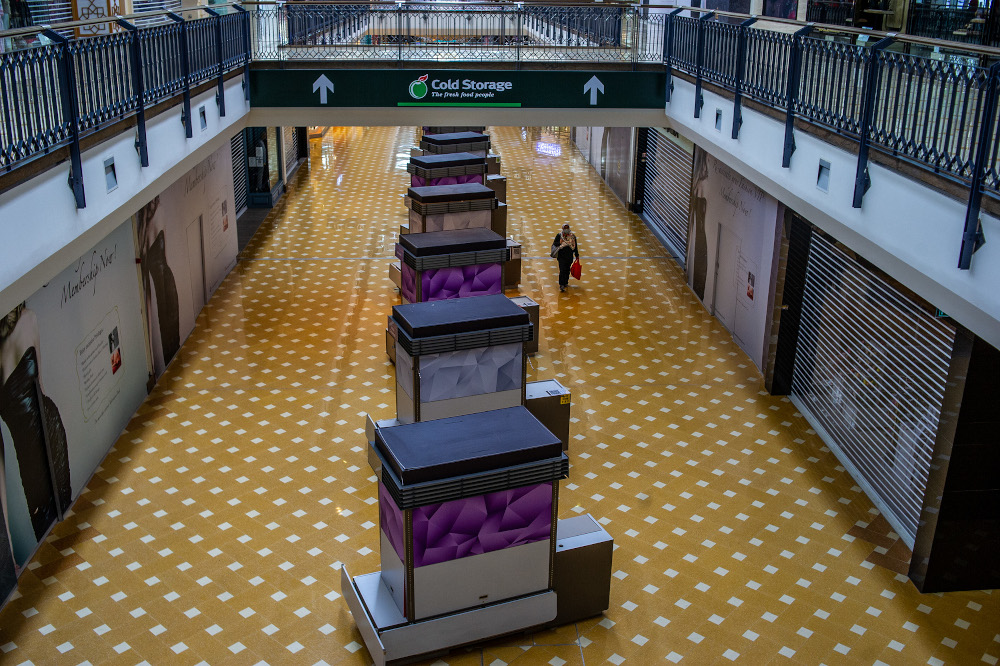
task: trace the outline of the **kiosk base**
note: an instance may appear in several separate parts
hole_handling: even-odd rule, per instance
[[[520,631],[552,621],[556,616],[557,604],[555,591],[546,591],[512,600],[407,624],[383,582],[379,572],[352,577],[345,566],[341,568],[341,590],[373,661],[378,666],[412,660],[421,655],[438,653],[456,647]]]
[[[569,623],[600,614],[609,607],[612,564],[613,539],[588,513],[558,521],[554,570],[554,589],[473,609],[464,610],[408,624],[378,572],[353,577],[342,567],[341,590],[375,665],[407,663],[418,658],[442,654],[453,649],[505,635],[534,631]],[[368,416],[365,431],[369,440],[374,439],[375,422]],[[378,421],[378,427],[392,427],[394,420]]]

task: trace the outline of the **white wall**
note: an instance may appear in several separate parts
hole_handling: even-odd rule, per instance
[[[0,195],[0,271],[0,312],[7,312],[62,270],[83,252],[106,236],[154,196],[220,147],[246,125],[249,107],[244,98],[241,76],[227,82],[225,90],[227,115],[220,119],[215,99],[216,87],[192,100],[195,133],[192,139],[185,138],[180,105],[149,120],[147,126],[149,167],[140,168],[138,155],[134,148],[135,132],[129,131],[86,151],[83,156],[83,170],[87,207],[77,210],[72,192],[67,184],[69,163],[64,163]],[[104,159],[114,156],[119,187],[110,193],[105,188]],[[205,131],[199,128],[198,112],[201,105],[205,107],[208,122]]]
[[[702,119],[693,118],[694,84],[675,76],[673,96],[666,108],[669,126],[691,140],[896,279],[993,345],[1000,347],[1000,227],[1000,220],[983,215],[983,227],[988,242],[974,257],[971,271],[957,269],[966,204],[877,164],[869,164],[872,185],[861,209],[851,208],[857,157],[801,130],[795,133],[797,147],[788,170],[781,167],[784,131],[783,123],[744,107],[740,140],[731,140],[732,101],[705,90]],[[828,193],[815,185],[820,158],[832,164]],[[722,132],[715,130],[715,109],[722,110]]]

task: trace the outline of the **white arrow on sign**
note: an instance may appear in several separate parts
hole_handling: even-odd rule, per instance
[[[327,104],[328,97],[328,93],[332,94],[334,91],[334,85],[326,75],[322,75],[313,83],[312,90],[314,93],[319,91],[320,97],[320,103],[324,105]]]
[[[604,93],[604,85],[594,74],[584,86],[584,94],[589,92],[590,96],[590,105],[597,105],[597,100],[598,92]]]

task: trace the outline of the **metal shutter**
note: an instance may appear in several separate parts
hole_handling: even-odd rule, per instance
[[[133,13],[138,13],[154,11],[163,11],[180,12],[182,8],[182,0],[133,0]],[[136,22],[141,25],[148,25],[163,22],[169,20],[166,16],[149,19],[140,20]]]
[[[247,207],[248,175],[247,155],[243,131],[231,138],[234,193],[236,213],[237,218],[244,213]]]
[[[645,196],[642,216],[660,238],[682,266],[686,264],[693,154],[656,128],[649,128],[645,170]]]
[[[74,21],[73,1],[69,0],[26,0],[31,12],[32,24],[38,26],[55,24]]]
[[[282,127],[283,133],[282,137],[284,156],[286,180],[295,167],[298,160],[298,152],[297,133],[295,127]]]
[[[831,449],[906,543],[913,547],[926,487],[955,337],[955,327],[931,315],[925,308],[841,250],[819,233],[811,234],[792,384],[792,401],[818,428]]]

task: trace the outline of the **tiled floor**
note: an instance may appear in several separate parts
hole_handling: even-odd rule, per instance
[[[404,169],[413,128],[331,129],[309,160],[197,322],[197,328],[75,505],[21,578],[19,594],[0,615],[2,663],[253,664],[367,663],[369,659],[339,591],[339,566],[358,574],[378,569],[376,487],[363,450],[364,415],[394,416],[393,370],[384,357],[384,318],[397,298],[386,275],[407,178]],[[573,468],[561,494],[561,515],[590,512],[616,539],[611,607],[604,616],[535,635],[522,635],[442,658],[448,664],[707,663],[996,663],[1000,653],[1000,595],[981,592],[920,596],[906,578],[867,560],[874,545],[848,533],[878,518],[870,503],[787,400],[766,395],[754,366],[685,288],[682,274],[616,201],[562,133],[545,137],[562,148],[561,158],[534,151],[540,131],[497,127],[491,132],[509,178],[510,230],[527,254],[521,292],[541,302],[543,338],[529,369],[531,379],[556,377],[573,390]],[[584,280],[560,295],[547,249],[559,225],[572,222],[583,250]]]

